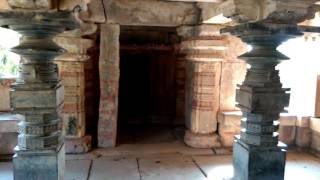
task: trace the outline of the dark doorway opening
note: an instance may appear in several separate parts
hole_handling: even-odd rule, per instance
[[[120,37],[120,75],[119,92],[118,115],[118,129],[117,144],[145,143],[154,143],[176,141],[174,130],[175,126],[175,104],[176,100],[175,87],[175,66],[176,58],[174,45],[179,41],[174,28],[148,27],[122,27]]]

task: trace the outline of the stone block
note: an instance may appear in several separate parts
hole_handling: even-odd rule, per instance
[[[241,123],[242,115],[241,111],[224,111],[220,112],[218,117],[219,127],[219,132],[240,132],[240,127]]]
[[[66,154],[76,154],[87,153],[91,148],[91,136],[85,136],[83,137],[76,138],[72,138],[66,137],[65,140],[65,150]]]
[[[220,87],[219,89],[221,62],[198,62],[188,61],[186,70],[187,74],[186,81],[186,113],[186,125],[191,131],[195,133],[206,134],[215,132],[217,129],[217,115],[219,107],[219,95]]]
[[[10,85],[15,81],[11,79],[0,79],[0,92],[1,96],[0,107],[0,111],[10,111],[11,107],[10,106]]]
[[[315,117],[319,117],[320,119],[320,75],[318,75],[317,78],[317,83],[316,94],[315,109]]]
[[[240,133],[228,132],[222,132],[220,133],[219,131],[219,136],[221,144],[224,147],[232,147],[234,142],[234,139],[235,135],[239,134]]]
[[[279,123],[280,121],[279,131],[278,129],[279,135],[279,140],[283,142],[288,145],[294,145],[295,143],[296,132],[297,116],[295,116],[285,113],[281,113],[280,116]]]
[[[16,132],[9,132],[5,133],[1,132],[0,135],[0,156],[3,155],[10,155],[14,154],[14,149],[17,144],[17,139],[18,133]],[[1,124],[0,126],[1,128]]]
[[[280,126],[296,126],[298,118],[296,117],[298,116],[291,115],[286,113],[282,113],[281,112],[280,117],[278,121],[280,122]]]
[[[316,118],[312,117],[310,119],[310,129],[316,132],[320,132],[320,118]]]
[[[296,126],[299,127],[306,127],[307,128],[308,127],[309,129],[310,125],[310,121],[311,117],[307,116],[303,117],[297,117]]]
[[[63,103],[64,95],[64,89],[61,85],[57,87],[52,89],[47,89],[41,90],[43,89],[24,90],[20,90],[12,91],[10,94],[10,99],[12,107],[16,110],[16,109],[31,108],[56,108]]]
[[[238,138],[233,147],[233,154],[234,176],[234,180],[284,180],[284,174],[286,155],[286,151],[279,147],[273,148],[267,149],[269,148],[261,148],[252,146],[248,146],[241,142]]]
[[[107,23],[116,23],[122,25],[136,25],[159,26],[174,26],[174,27],[185,24],[195,24],[198,22],[198,18],[199,10],[192,3],[176,2],[168,2],[153,0],[147,0],[143,1],[139,0],[104,0],[105,11],[107,18]]]
[[[235,135],[240,134],[242,114],[241,111],[224,111],[219,113],[218,117],[219,127],[219,131],[218,129],[220,139],[222,146],[227,147],[231,147],[233,144]]]
[[[27,9],[40,10],[38,9],[47,10],[53,8],[55,4],[55,1],[53,0],[7,0],[9,4],[13,9],[17,8],[22,9]]]
[[[59,67],[59,71],[60,73],[63,72],[73,72],[82,73],[83,75],[84,71],[84,67],[85,69],[84,65],[85,66],[83,62],[73,61],[69,62],[71,61],[55,61],[55,62],[58,66]]]
[[[14,170],[14,179],[20,180],[24,179],[33,180],[64,180],[65,160],[65,155],[64,146],[60,146],[58,150],[50,150],[28,151],[23,151],[17,150],[13,158]]]
[[[67,50],[69,52],[67,53],[76,54],[87,54],[87,50],[94,45],[94,44],[93,40],[89,39],[85,39],[80,37],[70,37],[58,36],[54,38],[54,42],[55,42],[61,47]],[[63,59],[58,57],[57,57],[57,59]]]
[[[104,23],[106,20],[104,9],[104,6],[102,0],[90,0],[92,1],[88,4],[88,8],[87,11],[80,12],[80,18],[85,21],[88,21],[98,23]]]
[[[219,138],[217,134],[216,133],[206,134],[200,134],[192,133],[191,131],[187,130],[184,137],[184,141],[188,146],[196,148],[207,148],[220,147],[221,145],[219,141]]]
[[[266,88],[252,88],[248,86],[241,85],[239,89],[237,89],[236,94],[236,100],[239,104],[242,107],[240,108],[249,112],[264,112],[267,108],[269,112],[279,112],[283,111],[284,107],[288,107],[289,103],[290,94],[284,93],[278,90],[277,92],[273,92],[273,90]]]
[[[92,0],[59,0],[59,10],[72,11],[75,7],[79,5],[82,9],[83,10],[87,10],[87,4]]]
[[[63,112],[72,112],[83,111],[85,106],[85,97],[83,96],[66,96],[65,99],[63,108]]]
[[[310,117],[298,117],[296,125],[296,138],[295,142],[298,147],[306,148],[310,146],[311,140],[311,132],[312,134],[310,127]]]
[[[295,142],[296,146],[300,147],[305,148],[309,147],[311,142],[311,136],[312,138],[311,133],[312,133],[309,127],[301,127],[297,126],[296,133],[296,137]]]
[[[279,130],[279,140],[284,143],[288,145],[293,145],[295,144],[296,130],[296,126],[284,126],[280,125]]]
[[[101,26],[101,30],[100,53],[99,63],[100,79],[100,89],[101,89],[99,110],[98,133],[98,147],[110,147],[115,146],[116,140],[117,118],[118,96],[118,91],[120,72],[119,74],[120,52],[119,42],[120,30],[120,25],[111,24],[105,24]]]
[[[219,101],[220,106],[220,110],[227,111],[239,110],[236,106],[236,94],[237,84],[241,84],[244,79],[246,72],[246,67],[247,67],[246,63],[242,62],[222,62],[221,69],[220,93],[220,103]]]
[[[22,119],[22,116],[14,114],[4,113],[0,113],[0,133],[17,132],[18,130],[18,125],[17,127],[18,122]]]
[[[317,152],[320,152],[320,132],[319,132],[312,130],[311,137],[311,149],[312,149]]]
[[[11,9],[10,5],[9,5],[7,0],[3,0],[1,1],[0,2],[0,9],[3,10],[10,10]]]
[[[63,125],[63,135],[65,135],[67,137],[83,137],[85,134],[85,112],[83,111],[79,112],[66,112],[62,113]]]
[[[205,24],[201,24],[203,25],[193,26],[183,26],[178,28],[177,31],[178,35],[183,37],[184,38],[188,39],[194,37],[200,37],[217,36],[221,36],[220,30],[226,26],[220,25],[216,25],[218,24],[213,25]],[[222,45],[225,47],[226,44],[224,40],[224,43],[220,45]]]

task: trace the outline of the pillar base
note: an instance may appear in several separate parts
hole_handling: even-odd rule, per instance
[[[206,134],[200,134],[194,133],[189,130],[186,130],[184,138],[184,142],[189,146],[195,148],[208,148],[219,147],[221,146],[218,135],[216,133]]]
[[[16,153],[13,158],[14,180],[63,180],[64,175],[65,163],[65,156],[64,145],[60,145],[56,150],[16,150]]]
[[[80,137],[74,137],[76,138],[70,137],[66,137],[65,140],[65,150],[66,154],[78,154],[87,153],[90,149],[91,151],[91,144],[92,140],[91,136],[87,135],[88,136]]]
[[[233,157],[234,175],[233,180],[283,180],[284,178],[285,167],[286,155],[286,144],[281,143],[276,147],[269,148],[263,147],[263,148],[255,146],[250,146],[244,143],[237,136],[233,148]]]

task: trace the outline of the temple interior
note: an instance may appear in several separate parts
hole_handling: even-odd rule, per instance
[[[235,180],[294,180],[299,179],[320,180],[320,1],[315,0],[115,0],[0,0],[0,180]]]

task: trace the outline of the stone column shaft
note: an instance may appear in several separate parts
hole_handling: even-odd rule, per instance
[[[22,57],[20,68],[19,77],[12,86],[12,90],[10,94],[12,110],[16,113],[25,116],[18,124],[18,144],[15,149],[15,153],[13,161],[14,169],[14,180],[26,180],[41,179],[52,180],[63,179],[64,173],[64,144],[61,131],[61,121],[60,114],[63,101],[64,89],[58,77],[58,70],[57,65],[52,62],[55,57],[66,52],[51,40],[57,34],[77,27],[75,20],[70,13],[66,12],[24,11],[11,11],[9,12],[0,12],[0,26],[8,26],[9,28],[22,34],[22,39],[21,44],[11,49]]]
[[[219,109],[219,102],[221,67],[221,62],[224,57],[224,52],[226,44],[225,37],[220,35],[219,31],[222,26],[214,25],[202,25],[198,26],[189,26],[178,28],[178,34],[183,37],[180,47],[180,55],[184,58],[185,64],[185,118],[187,130],[185,136],[185,141],[189,146],[199,148],[208,148],[220,146],[217,133],[217,113]]]
[[[86,116],[85,107],[85,62],[90,58],[87,54],[88,49],[93,46],[93,41],[89,39],[81,38],[79,34],[78,30],[75,31],[61,34],[53,39],[56,43],[68,51],[69,52],[56,58],[55,61],[59,68],[59,74],[63,83],[65,92],[64,101],[64,105],[62,111],[62,115],[63,127],[62,132],[65,137],[65,141],[66,153],[84,153],[89,151],[91,146],[91,136],[85,136],[85,130],[86,126],[85,121],[85,114]]]
[[[98,147],[113,147],[116,145],[117,125],[118,99],[118,92],[120,72],[119,66],[120,60],[120,47],[119,45],[120,27],[118,24],[102,24],[101,27],[100,57],[99,61],[100,85],[100,104],[99,111],[98,134]]]
[[[241,131],[240,136],[237,136],[233,147],[234,175],[234,180],[262,180],[266,179],[279,180],[284,180],[284,173],[286,154],[286,145],[278,141],[278,132],[277,134],[279,114],[284,111],[284,107],[288,106],[289,100],[288,88],[283,88],[280,80],[279,73],[275,68],[278,63],[289,58],[277,51],[277,47],[283,42],[289,39],[302,35],[296,25],[282,25],[258,23],[249,23],[223,29],[223,32],[228,32],[241,38],[243,42],[252,45],[252,51],[245,53],[239,57],[252,66],[248,70],[244,81],[237,90],[236,99],[243,115],[241,122]]]

